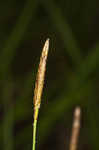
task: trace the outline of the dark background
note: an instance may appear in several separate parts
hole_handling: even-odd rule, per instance
[[[32,135],[33,113],[33,93],[36,74],[40,56],[46,38],[50,38],[50,46],[44,87],[41,106],[39,116],[37,131],[37,149],[42,150],[62,150],[69,149],[70,138],[73,118],[73,113],[76,106],[80,106],[82,111],[81,127],[78,145],[78,150],[99,150],[99,77],[99,6],[99,0],[31,0],[1,0],[0,3],[0,150],[32,150]]]

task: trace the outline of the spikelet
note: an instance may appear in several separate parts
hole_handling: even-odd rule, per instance
[[[75,110],[74,114],[74,118],[72,130],[72,134],[70,144],[70,150],[76,150],[77,149],[78,135],[79,137],[80,124],[81,112],[80,107],[77,107]]]
[[[42,92],[44,83],[44,79],[46,67],[46,63],[48,54],[49,46],[49,39],[47,39],[44,45],[40,59],[40,61],[38,69],[38,73],[37,74],[35,86],[34,95],[33,101],[34,105],[34,119],[37,119],[37,115],[39,114],[36,114],[37,110],[40,108],[41,100]]]

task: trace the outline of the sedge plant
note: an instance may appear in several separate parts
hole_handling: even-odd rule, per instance
[[[35,84],[34,95],[33,101],[34,107],[33,105],[34,110],[34,114],[33,116],[34,120],[33,127],[33,145],[32,150],[35,150],[36,142],[36,131],[38,116],[39,111],[41,102],[41,98],[43,89],[44,81],[46,67],[47,55],[48,57],[49,43],[49,39],[47,39],[43,48],[42,53],[40,59],[39,68],[38,66],[38,71]]]

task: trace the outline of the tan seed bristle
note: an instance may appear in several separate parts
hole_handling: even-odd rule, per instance
[[[47,57],[49,48],[49,39],[47,39],[43,48],[42,55],[42,57],[46,57],[45,56]]]

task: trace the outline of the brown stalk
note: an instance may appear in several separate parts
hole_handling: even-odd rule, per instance
[[[38,73],[37,74],[35,86],[34,95],[33,101],[34,105],[34,121],[36,119],[37,120],[38,115],[37,110],[39,110],[41,102],[42,91],[43,91],[44,80],[46,67],[46,63],[48,54],[49,46],[49,39],[47,39],[43,48],[42,53],[40,59],[40,61],[38,69]]]
[[[78,106],[75,110],[74,115],[74,120],[72,130],[72,134],[70,144],[70,150],[76,150],[77,148],[78,137],[79,135],[80,125],[81,111],[79,107]]]

